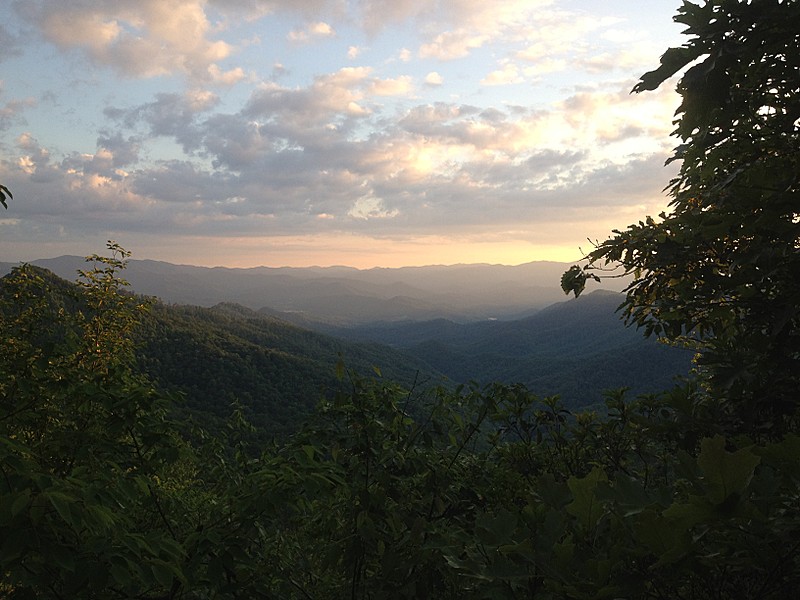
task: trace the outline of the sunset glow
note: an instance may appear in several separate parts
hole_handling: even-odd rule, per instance
[[[266,2],[190,0],[136,2],[35,0],[13,4],[0,30],[0,180],[15,196],[0,220],[0,262],[98,252],[112,238],[134,252],[134,256],[187,264],[239,266],[295,266],[344,264],[358,268],[477,262],[515,264],[536,260],[576,260],[588,243],[666,206],[662,190],[672,173],[662,166],[675,142],[669,137],[677,99],[670,86],[642,96],[629,93],[640,74],[655,67],[665,48],[681,43],[679,28],[671,20],[677,1],[595,3],[583,0],[511,0],[490,4],[469,0],[454,2]]]

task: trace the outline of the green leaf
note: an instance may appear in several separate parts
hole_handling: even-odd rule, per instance
[[[494,514],[485,513],[477,517],[475,527],[476,533],[483,543],[491,545],[498,546],[511,543],[513,534],[517,524],[517,516],[503,507]]]
[[[75,554],[74,549],[59,544],[55,544],[49,547],[49,557],[57,566],[67,571],[71,572],[75,572]]]
[[[789,434],[780,442],[766,446],[760,453],[765,463],[774,464],[779,467],[783,474],[790,475],[796,479],[800,479],[800,436],[793,434]]]
[[[164,561],[155,560],[151,565],[151,569],[155,580],[161,585],[166,588],[170,588],[172,586],[174,573],[173,571],[173,567]]]
[[[13,196],[7,187],[3,185],[0,185],[0,204],[2,204],[4,208],[8,208],[6,201],[6,197],[13,199]]]
[[[29,542],[30,530],[14,529],[10,530],[6,529],[4,532],[5,538],[0,544],[0,564],[7,565],[10,561],[15,560],[26,553],[29,547]]]
[[[698,465],[703,471],[708,488],[706,495],[711,502],[718,505],[723,503],[733,494],[741,495],[750,483],[756,467],[761,459],[753,453],[750,448],[743,448],[733,453],[725,451],[725,440],[722,436],[718,435],[713,438],[706,438],[701,441],[701,451],[697,461]]]
[[[30,489],[26,489],[21,492],[18,495],[11,504],[10,512],[12,517],[16,516],[25,509],[28,505],[30,500],[31,491]]]
[[[604,511],[603,506],[597,494],[598,483],[609,481],[603,469],[595,467],[585,478],[570,477],[567,484],[575,499],[566,507],[567,512],[577,518],[586,528],[590,529],[594,527]]]
[[[698,52],[696,50],[683,46],[682,47],[670,48],[661,56],[661,65],[655,70],[648,72],[641,76],[639,83],[636,84],[632,91],[634,93],[639,93],[643,91],[655,90],[667,79],[673,76],[679,70],[688,64],[698,56]]]
[[[637,515],[634,528],[635,538],[637,542],[645,545],[651,552],[659,557],[658,566],[673,563],[686,554],[690,545],[690,537],[688,531],[673,519],[669,519],[657,514],[652,510],[647,510]]]
[[[64,521],[70,525],[74,525],[72,512],[71,511],[71,505],[76,499],[62,492],[56,491],[48,491],[43,494],[49,501]]]
[[[561,287],[565,294],[573,293],[575,298],[579,297],[585,288],[587,276],[579,266],[573,265],[561,276]]]
[[[126,567],[121,564],[115,563],[110,566],[109,571],[115,583],[119,586],[124,587],[129,585],[133,580],[132,574]]]

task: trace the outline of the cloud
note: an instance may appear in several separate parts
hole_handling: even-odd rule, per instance
[[[210,64],[207,70],[209,83],[219,86],[231,86],[245,79],[246,75],[244,71],[240,66],[223,72],[217,64]]]
[[[148,126],[149,135],[153,137],[165,136],[174,138],[183,147],[184,152],[191,153],[199,147],[201,134],[198,128],[198,115],[210,110],[218,104],[219,98],[212,92],[201,90],[191,90],[183,94],[167,93],[157,93],[155,101],[127,109],[108,107],[103,111],[105,115],[128,128],[134,128],[140,123]]]
[[[204,137],[203,142],[205,154],[214,156],[212,164],[217,168],[221,166],[240,171],[262,162],[263,157],[275,149],[274,145],[267,135],[256,122],[246,120],[234,115],[217,114],[209,118],[204,124]]]
[[[5,131],[11,128],[12,124],[25,123],[24,116],[25,109],[34,107],[38,104],[35,98],[26,98],[24,99],[16,99],[8,101],[5,105],[0,106],[0,131]]]
[[[413,88],[411,76],[402,76],[394,79],[374,79],[368,87],[368,93],[377,96],[400,96],[407,95]]]
[[[512,63],[506,63],[502,69],[493,71],[486,76],[480,83],[486,86],[494,86],[515,84],[523,81],[523,77],[521,77],[518,66]]]
[[[306,127],[337,123],[340,119],[361,118],[370,114],[370,109],[361,104],[367,95],[366,87],[374,91],[396,89],[408,84],[407,80],[388,82],[370,77],[371,69],[367,67],[346,67],[330,74],[316,77],[310,87],[292,89],[279,86],[273,83],[266,83],[253,93],[243,109],[243,113],[250,118],[255,118],[280,121],[289,126],[298,126]]]
[[[281,13],[298,14],[306,16],[311,16],[329,12],[339,13],[342,9],[337,0],[208,0],[208,4],[218,11],[234,18],[244,18],[250,20],[254,20],[273,13]]]
[[[424,81],[427,86],[437,87],[443,85],[443,78],[437,71],[432,71],[427,74]]]
[[[39,183],[49,181],[57,176],[57,169],[51,163],[51,159],[49,150],[41,146],[33,136],[28,133],[24,133],[17,138],[16,142],[17,146],[23,153],[16,159],[16,165],[20,171],[29,177],[31,181]]]
[[[220,226],[231,234],[250,235],[255,223],[269,231],[311,233],[323,228],[357,232],[368,222],[378,229],[373,232],[429,231],[447,221],[448,227],[476,227],[485,222],[485,209],[501,222],[528,222],[551,206],[578,207],[599,202],[621,206],[630,202],[631,192],[641,190],[651,171],[630,172],[631,165],[663,162],[669,150],[663,144],[670,124],[654,121],[652,116],[666,110],[673,98],[666,92],[634,97],[628,94],[629,83],[578,91],[551,109],[481,107],[454,103],[421,104],[389,119],[370,109],[372,98],[383,94],[408,92],[408,81],[375,78],[367,67],[346,68],[314,80],[307,88],[286,88],[271,83],[254,92],[241,111],[233,113],[210,112],[220,102],[213,93],[198,90],[187,94],[160,94],[151,102],[129,109],[106,109],[121,129],[99,135],[94,154],[70,154],[58,162],[29,135],[18,139],[20,151],[12,176],[49,189],[48,196],[72,198],[79,189],[93,206],[121,207],[122,215],[108,209],[107,226],[126,218],[133,207],[148,207],[146,226],[153,231],[171,229],[197,235],[211,235]],[[141,133],[124,133],[124,129],[142,131],[151,138],[171,138],[184,146],[187,159],[143,163],[140,158],[143,140]],[[584,197],[593,184],[609,187],[615,177],[621,177],[631,189],[613,186],[618,196],[594,189],[592,200]],[[366,118],[370,135],[364,136],[346,123]],[[167,205],[183,205],[184,222],[170,214]],[[127,202],[106,204],[115,193]]]
[[[130,136],[126,138],[118,131],[113,133],[105,132],[98,137],[97,142],[98,154],[102,154],[105,158],[109,160],[109,167],[115,169],[119,169],[133,165],[139,162],[139,156],[142,140],[136,136]]]
[[[233,47],[226,42],[212,37],[213,27],[205,13],[205,0],[176,0],[169,2],[158,0],[138,0],[132,3],[125,0],[66,2],[59,0],[41,0],[16,4],[19,13],[40,30],[45,39],[62,49],[79,51],[96,64],[109,67],[126,77],[145,78],[180,73],[197,82],[212,82],[216,78],[212,67],[217,67],[216,81],[225,73],[218,64],[232,55]]]
[[[552,4],[554,0],[505,0],[501,2],[487,3],[481,0],[453,0],[446,2],[431,2],[427,0],[362,0],[359,4],[362,26],[369,35],[375,35],[383,29],[391,25],[404,22],[413,22],[428,40],[424,52],[426,56],[449,56],[460,55],[479,39],[494,39],[510,28],[530,21],[533,16]]]
[[[296,43],[307,43],[314,40],[335,37],[336,33],[334,29],[329,24],[322,22],[309,23],[304,29],[298,29],[290,31],[287,35],[287,39],[291,42]]]
[[[431,41],[422,45],[419,50],[419,56],[422,58],[436,58],[440,60],[450,60],[467,56],[471,50],[481,47],[491,39],[489,35],[482,33],[478,33],[461,29],[463,30],[449,31],[438,35]]]
[[[372,80],[368,72],[354,71],[303,90],[273,90],[291,95],[274,104],[255,94],[247,111],[228,114],[190,111],[187,97],[162,97],[136,110],[134,125],[145,122],[152,135],[192,138],[195,155],[213,160],[170,160],[147,164],[139,159],[142,139],[116,131],[99,136],[94,154],[72,154],[57,161],[30,136],[19,138],[20,161],[2,171],[3,178],[35,199],[24,211],[44,221],[55,220],[67,231],[126,230],[177,236],[222,237],[317,235],[336,232],[382,238],[433,235],[476,235],[486,231],[487,214],[492,214],[491,230],[534,228],[542,240],[556,235],[547,231],[585,218],[587,208],[611,218],[624,212],[636,196],[655,198],[665,175],[660,170],[667,150],[648,152],[615,161],[596,152],[599,145],[625,142],[609,138],[608,133],[628,122],[644,128],[649,106],[621,91],[601,90],[579,92],[552,111],[497,109],[445,103],[412,107],[397,122],[373,120],[369,137],[354,135],[348,128],[320,129],[317,123],[298,118],[287,124],[288,110],[311,111],[321,107],[329,118],[331,106],[324,106],[329,85],[357,86],[365,94]],[[193,116],[169,125],[160,119],[176,110]],[[279,118],[259,122],[270,111],[279,111]],[[334,104],[346,111],[345,96]],[[631,102],[617,111],[616,105],[627,99]],[[607,123],[602,127],[590,125],[593,121]],[[588,113],[567,115],[563,110]]]
[[[26,200],[15,205],[21,233],[40,242],[51,236],[123,231],[199,240],[329,235],[400,239],[428,236],[464,239],[507,234],[554,241],[569,231],[602,225],[657,199],[667,177],[660,168],[668,153],[674,96],[668,90],[631,97],[629,73],[613,75],[619,79],[570,89],[586,73],[614,72],[636,65],[645,41],[623,48],[593,43],[613,26],[554,9],[553,3],[524,0],[488,4],[484,1],[360,0],[357,13],[343,15],[338,1],[176,0],[176,16],[158,24],[164,2],[30,0],[17,4],[54,44],[133,78],[178,72],[185,80],[159,89],[164,78],[142,84],[130,101],[121,93],[110,94],[105,119],[80,150],[61,154],[26,133],[0,163],[0,179]],[[413,26],[418,38],[392,46],[372,68],[345,60],[365,60],[386,50],[385,38],[371,40],[369,54],[344,43],[305,80],[302,62],[282,64],[285,39],[277,33],[276,49],[259,48],[263,80],[256,86],[252,56],[239,66],[232,60],[243,45],[233,38],[223,42],[221,33],[259,15],[271,25],[299,22],[307,24],[296,30],[296,41],[324,39],[359,23],[376,37],[389,23],[403,21]],[[577,65],[577,77],[555,79],[542,94],[507,104],[497,101],[499,90],[467,90],[461,71],[479,65],[485,86],[511,84]],[[21,124],[26,101],[13,100],[0,107],[0,127]],[[448,96],[435,89],[430,102],[416,95],[445,81],[467,101],[433,102]],[[442,69],[429,62],[471,55],[476,59]],[[68,31],[68,23],[81,23],[84,29]],[[242,24],[243,37],[252,38],[252,29]],[[560,86],[561,100],[548,92]]]

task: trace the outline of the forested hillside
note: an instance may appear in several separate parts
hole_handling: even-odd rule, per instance
[[[626,387],[634,394],[654,392],[670,387],[677,377],[689,375],[692,352],[663,345],[622,324],[615,311],[622,298],[616,293],[600,292],[574,301],[555,305],[527,319],[507,322],[491,321],[468,324],[445,322],[376,325],[350,328],[328,328],[334,337],[315,333],[237,305],[223,304],[210,308],[155,304],[141,331],[142,345],[136,350],[140,366],[158,385],[185,393],[187,410],[196,418],[228,416],[232,403],[237,402],[263,435],[291,432],[308,416],[318,401],[335,388],[335,366],[339,361],[363,376],[380,372],[383,377],[409,387],[449,387],[473,381],[482,386],[491,382],[522,383],[540,395],[559,395],[570,409],[602,408],[603,391]]]
[[[263,439],[295,431],[322,399],[330,395],[336,387],[337,362],[363,376],[376,374],[376,369],[385,377],[409,387],[446,384],[444,377],[413,356],[381,345],[347,342],[299,328],[283,321],[261,315],[238,305],[222,304],[212,308],[193,307],[155,303],[139,331],[136,357],[141,369],[164,389],[183,392],[186,400],[182,412],[217,430],[219,420],[229,416],[233,403],[238,403]]]
[[[508,322],[491,321],[469,324],[446,322],[374,325],[370,327],[333,329],[340,337],[319,334],[235,304],[225,303],[210,308],[152,303],[136,333],[135,356],[140,369],[162,390],[182,393],[183,399],[174,406],[175,412],[216,432],[236,406],[256,428],[258,438],[264,440],[294,432],[318,404],[337,388],[336,371],[337,363],[362,376],[380,375],[409,388],[451,387],[472,381],[482,386],[492,382],[523,383],[541,395],[560,394],[565,405],[573,409],[602,406],[602,391],[626,386],[634,393],[655,392],[672,384],[675,376],[688,375],[690,354],[643,338],[638,332],[625,328],[613,312],[621,298],[612,293],[596,293],[572,302],[560,303],[527,319]],[[70,283],[41,271],[60,304],[77,309]]]
[[[461,324],[445,320],[414,323],[386,323],[328,330],[348,339],[378,341],[400,349],[422,360],[456,382],[463,383],[472,380],[484,384],[491,382],[522,383],[535,392],[544,395],[559,394],[566,405],[574,410],[602,404],[602,391],[626,387],[634,394],[656,392],[670,387],[677,377],[689,375],[693,351],[659,343],[656,339],[648,339],[634,328],[626,328],[615,311],[625,296],[601,290],[571,301],[554,304],[525,319],[508,321],[489,321]]]

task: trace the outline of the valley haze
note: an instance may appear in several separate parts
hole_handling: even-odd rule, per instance
[[[285,385],[276,397],[275,381],[284,381],[298,367],[304,373],[296,381],[317,381],[333,375],[338,354],[349,367],[369,376],[371,364],[389,377],[412,385],[417,377],[430,383],[522,383],[542,396],[558,394],[568,408],[602,407],[603,390],[629,388],[632,394],[650,393],[670,387],[676,377],[689,373],[692,352],[660,343],[625,325],[615,310],[622,301],[623,279],[609,279],[575,299],[567,299],[560,287],[560,278],[570,264],[554,262],[533,262],[515,266],[479,264],[419,267],[358,269],[346,267],[215,268],[180,265],[148,260],[131,260],[121,274],[135,293],[160,298],[154,313],[168,318],[142,354],[153,378],[186,394],[192,404],[207,396],[227,397],[234,389],[261,399],[252,417],[265,426],[264,406],[294,406],[298,410],[310,411],[309,400],[318,396],[302,385]],[[65,256],[31,262],[69,280],[93,266],[80,256]],[[177,356],[202,358],[200,371],[216,375],[198,387],[183,380],[184,364],[165,372],[159,371]],[[254,372],[246,371],[269,355],[291,361],[276,371],[270,360]],[[0,263],[0,276],[14,268],[12,263]],[[225,348],[213,350],[215,342],[225,339]],[[206,322],[206,329],[196,330],[199,321]],[[151,365],[151,355],[162,357]]]
[[[561,275],[570,265],[566,263],[541,261],[512,266],[483,264],[390,268],[357,269],[349,267],[258,267],[250,268],[200,267],[148,260],[130,260],[123,275],[135,293],[157,297],[167,303],[189,304],[208,307],[223,302],[234,302],[255,310],[261,310],[302,326],[327,325],[345,326],[380,321],[417,321],[443,318],[458,322],[466,322],[490,319],[510,320],[528,316],[552,304],[566,300],[559,283]],[[33,260],[32,264],[46,268],[65,279],[74,281],[78,270],[88,268],[84,257],[62,256],[57,258]],[[603,289],[619,290],[625,285],[619,280],[610,280],[611,286],[604,282]],[[15,263],[0,263],[0,275],[9,272]]]

